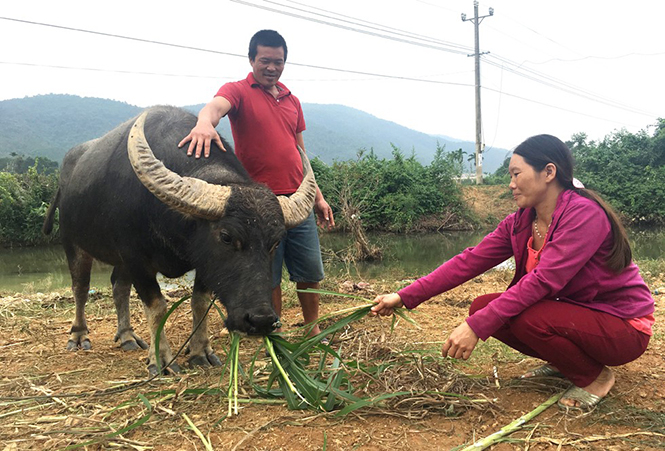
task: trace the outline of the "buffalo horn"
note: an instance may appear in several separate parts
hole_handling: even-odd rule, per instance
[[[303,166],[303,180],[297,191],[290,196],[277,196],[282,209],[286,228],[291,228],[296,226],[305,220],[311,212],[313,207],[316,194],[317,187],[314,175],[309,161],[303,150],[298,146]]]
[[[226,204],[231,192],[231,187],[211,184],[199,179],[188,177],[183,177],[165,167],[163,163],[155,157],[145,137],[144,128],[147,111],[139,116],[132,127],[128,139],[128,156],[136,175],[145,187],[159,199],[170,207],[182,213],[205,219],[213,220],[223,217]]]

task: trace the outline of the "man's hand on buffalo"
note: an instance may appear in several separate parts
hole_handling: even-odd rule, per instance
[[[190,143],[187,150],[187,155],[190,156],[194,154],[195,158],[200,158],[202,151],[205,158],[210,156],[211,143],[214,141],[221,150],[226,151],[219,135],[211,123],[199,120],[194,128],[190,132],[178,145],[179,149],[188,142]]]

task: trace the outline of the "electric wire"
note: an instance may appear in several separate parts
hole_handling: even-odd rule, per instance
[[[499,67],[516,75],[558,90],[618,109],[653,118],[656,114],[635,108],[631,106],[617,102],[566,82],[539,72],[533,69],[525,68],[520,64],[494,54],[490,54],[489,58],[496,58],[510,67],[502,66],[486,58],[484,60],[495,67]],[[286,11],[259,5],[243,0],[231,0],[231,1],[252,7],[268,10],[282,14],[292,15]],[[561,44],[522,24],[518,21],[511,19],[530,31],[566,49],[566,47]],[[318,8],[313,9],[326,12],[326,17],[340,20],[330,14],[346,18],[351,17]],[[307,10],[296,8],[270,0],[262,0],[266,3],[278,5],[286,9],[292,8],[302,12]],[[371,22],[352,18],[356,25],[359,21],[379,26],[383,30],[391,28]],[[321,22],[315,19],[299,15],[293,15],[295,17],[316,22]],[[291,0],[284,0],[299,5],[304,4]],[[445,42],[443,41],[435,41],[431,38],[426,38],[432,42]],[[409,33],[399,30],[403,36]],[[338,26],[333,24],[325,23],[329,25]],[[394,38],[383,36],[388,39]],[[361,32],[360,30],[351,30]],[[349,27],[341,27],[347,29]]]
[[[602,97],[546,75],[532,69],[525,68],[514,62],[491,53],[490,56],[482,58],[489,64],[546,86],[559,90],[619,109],[651,117],[656,115]],[[34,25],[85,33],[107,37],[189,50],[242,58],[247,58],[246,55],[172,43],[84,29],[0,16],[0,20],[5,20]],[[406,76],[401,76],[306,64],[295,62],[288,63],[293,66],[387,79],[467,87],[473,86],[473,84],[435,80]],[[209,76],[178,74],[160,74],[156,73],[100,69],[92,68],[75,68],[63,66],[50,66],[20,62],[9,62],[5,61],[0,64],[10,64],[25,65],[106,72],[129,73],[141,73],[147,75],[154,75],[177,76],[195,78],[216,78]],[[242,0],[229,0],[238,3],[260,8],[262,7]],[[440,47],[410,42],[406,43],[428,46],[437,50],[451,51]],[[542,102],[536,102],[542,105],[558,109],[568,110]],[[505,93],[516,98],[532,101],[521,96]],[[397,38],[377,34],[377,36],[392,40]],[[331,14],[337,14],[329,11],[317,8]],[[287,5],[281,4],[284,8],[292,8]],[[310,18],[301,16],[305,20],[313,20]],[[372,22],[363,21],[368,23],[383,27]],[[491,60],[496,58],[500,63]]]
[[[346,30],[395,41],[456,54],[466,54],[470,51],[468,47],[427,38],[427,40],[436,44],[416,41],[402,37],[397,33],[393,33],[395,36],[380,33],[376,31],[371,31],[374,27],[365,26],[368,30],[361,29],[346,25],[306,16],[296,13],[292,13],[285,10],[272,7],[265,5],[261,5],[242,0],[230,0],[232,2],[292,17],[330,26],[340,28]],[[300,9],[291,7],[287,5],[277,4],[285,8],[304,11]],[[454,45],[467,50],[465,50],[449,47]],[[264,0],[267,3],[275,4],[276,2]],[[320,14],[307,11],[311,14]],[[345,22],[341,19],[334,19],[340,21]]]
[[[615,108],[650,117],[655,116],[653,113],[624,104],[594,93],[583,88],[578,87],[559,79],[547,75],[526,67],[520,66],[516,63],[496,55],[491,55],[483,60],[488,64],[506,70],[519,76],[558,90],[599,103]],[[493,61],[494,58],[499,61]]]
[[[172,43],[128,36],[84,29],[45,23],[20,19],[4,17],[0,16],[0,20],[6,20],[33,25],[42,26],[71,31],[91,34],[100,36],[146,43],[184,49],[235,57],[246,59],[247,55],[240,54]],[[413,77],[401,76],[363,71],[350,70],[295,62],[290,61],[288,65],[293,66],[322,70],[374,77],[407,81],[416,81],[437,84],[461,86],[473,86],[473,84],[468,83],[450,82],[438,80],[430,80]],[[26,63],[4,62],[7,64],[28,64]]]
[[[447,45],[464,50],[465,52],[472,51],[471,47],[460,44],[442,40],[392,27],[361,19],[312,6],[293,0],[283,0],[291,3],[308,7],[312,10],[321,11],[333,15],[333,19],[337,16],[345,19],[349,19],[349,22],[365,26],[362,24],[368,24],[377,28],[378,29],[424,40],[429,42],[436,43],[443,45]],[[288,7],[288,5],[282,5],[280,6]],[[272,0],[271,3],[275,3]]]

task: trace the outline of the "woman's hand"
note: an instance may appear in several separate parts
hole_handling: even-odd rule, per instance
[[[477,343],[479,338],[466,322],[465,320],[452,332],[447,340],[444,344],[442,350],[442,354],[444,357],[448,356],[453,358],[466,360],[469,358]]]
[[[375,315],[387,316],[392,315],[395,308],[404,307],[400,296],[396,293],[389,293],[391,294],[381,295],[377,296],[373,301],[377,304],[372,307],[370,311],[372,315],[377,316]]]

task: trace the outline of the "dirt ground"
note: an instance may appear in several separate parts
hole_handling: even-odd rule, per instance
[[[566,386],[550,379],[526,383],[516,377],[540,363],[513,351],[493,339],[480,343],[468,362],[446,360],[461,382],[459,393],[478,403],[412,403],[362,409],[340,418],[335,412],[289,411],[285,404],[241,403],[239,415],[224,419],[228,404],[218,394],[184,395],[186,389],[226,387],[220,369],[188,370],[176,377],[166,377],[119,392],[103,394],[105,390],[146,380],[145,351],[122,352],[113,341],[116,321],[109,289],[100,287],[87,306],[92,351],[67,352],[65,346],[74,311],[70,292],[42,294],[6,293],[0,297],[0,450],[59,449],[77,445],[83,449],[206,450],[198,431],[214,450],[460,450],[528,413]],[[648,278],[656,302],[656,332],[645,355],[636,361],[614,369],[617,380],[615,387],[593,412],[574,415],[552,406],[510,436],[510,440],[493,446],[492,450],[662,450],[665,443],[665,342],[663,330],[665,299],[665,267]],[[332,346],[359,359],[376,351],[394,355],[415,350],[439,350],[442,341],[465,317],[470,301],[478,295],[504,290],[511,277],[511,271],[492,271],[421,305],[413,314],[421,329],[401,320],[391,332],[390,320],[366,317],[336,338]],[[359,281],[327,281],[323,288],[333,291],[350,291],[367,298],[402,287],[410,281],[373,280]],[[174,351],[185,342],[192,324],[187,302],[169,320],[166,331]],[[229,338],[218,315],[213,315],[210,326],[213,347],[222,359]],[[303,320],[293,292],[286,291],[285,328],[292,331]],[[132,321],[135,331],[145,339],[150,338],[140,302],[132,297]],[[357,301],[331,296],[322,297],[322,314],[357,305]],[[254,339],[243,338],[240,361],[247,363],[260,343]],[[92,446],[85,443],[142,421],[138,426]],[[416,364],[413,369],[426,379],[434,367]],[[244,385],[240,397],[257,401],[261,398]],[[171,301],[178,300],[187,289],[166,292]],[[140,396],[150,397],[150,408],[140,400]],[[480,193],[495,200],[496,193]],[[151,395],[164,389],[162,396]]]

